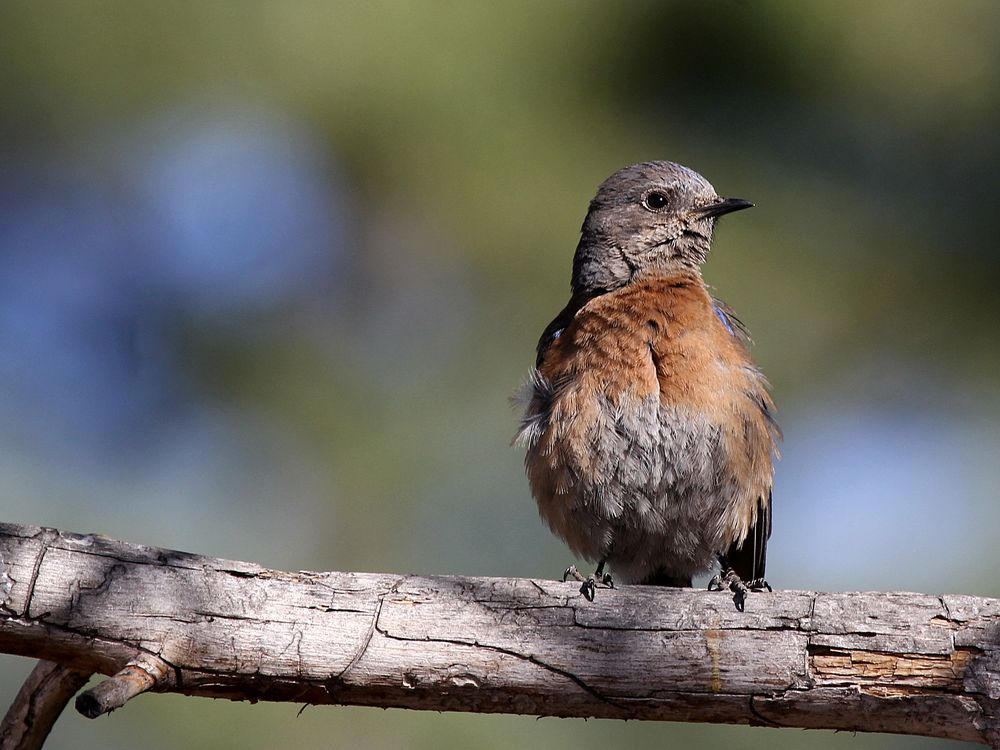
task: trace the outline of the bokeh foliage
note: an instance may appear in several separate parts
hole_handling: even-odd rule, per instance
[[[511,439],[517,417],[506,401],[528,370],[537,334],[566,300],[571,255],[587,202],[599,181],[625,163],[670,158],[702,171],[723,194],[751,198],[758,208],[724,221],[705,275],[756,334],[756,357],[773,381],[787,438],[778,480],[771,576],[778,585],[805,588],[946,590],[996,595],[999,383],[997,210],[1000,164],[1000,5],[986,0],[639,2],[399,2],[24,2],[0,7],[0,287],[24,303],[2,309],[0,343],[12,364],[0,370],[5,520],[45,524],[295,569],[348,569],[547,576],[562,570],[568,554],[537,520]],[[243,747],[605,747],[617,745],[944,747],[938,741],[776,731],[314,708],[232,705],[172,697],[146,697],[96,724],[67,714],[50,747]],[[72,375],[94,332],[39,321],[71,297],[73,309],[127,323],[105,343],[127,366]],[[250,259],[197,238],[256,236],[275,233]],[[30,664],[5,658],[2,697],[11,696]],[[254,211],[228,213],[247,184]]]

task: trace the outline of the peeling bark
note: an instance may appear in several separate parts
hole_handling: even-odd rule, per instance
[[[750,596],[744,613],[736,612],[729,596],[714,592],[636,587],[599,591],[596,602],[586,602],[575,584],[538,580],[271,571],[256,565],[38,528],[0,525],[0,651],[53,661],[84,674],[93,670],[116,677],[80,697],[90,711],[117,706],[142,689],[236,699],[543,715],[711,722],[919,734],[997,745],[1000,734],[1000,600],[900,593],[825,593],[785,591]]]

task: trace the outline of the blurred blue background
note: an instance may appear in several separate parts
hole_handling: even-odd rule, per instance
[[[996,248],[1000,163],[1000,5],[994,2],[737,2],[276,3],[272,2],[5,2],[0,10],[0,481],[4,521],[47,525],[284,568],[556,577],[569,555],[538,519],[511,440],[518,417],[506,400],[528,372],[537,335],[568,298],[570,261],[587,203],[601,179],[625,164],[657,157],[679,161],[704,173],[722,194],[752,198],[758,208],[723,222],[705,275],[755,333],[755,356],[772,381],[786,438],[778,475],[768,577],[781,588],[906,590],[997,595],[1000,463],[1000,256]],[[369,709],[237,704],[169,696],[143,696],[109,718],[90,723],[70,711],[59,721],[47,748],[213,747],[494,748],[720,747],[943,748],[952,743],[906,738],[727,727],[438,714]],[[9,703],[31,662],[1,657],[0,702]]]

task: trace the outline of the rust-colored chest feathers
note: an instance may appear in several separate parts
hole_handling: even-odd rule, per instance
[[[746,349],[723,319],[699,277],[688,275],[638,281],[620,290],[596,297],[581,308],[566,328],[546,347],[538,369],[542,376],[555,382],[572,378],[580,386],[602,392],[615,404],[657,393],[663,403],[708,411],[720,422],[735,417],[731,402],[748,379],[747,367],[752,367]]]
[[[531,487],[542,516],[579,556],[608,561],[623,580],[645,581],[662,575],[681,580],[708,569],[718,558],[752,537],[761,547],[744,575],[748,579],[763,576],[763,546],[770,523],[770,496],[777,429],[769,414],[773,407],[763,377],[752,363],[735,320],[708,293],[698,273],[648,274],[619,289],[592,297],[541,343],[538,367],[530,382],[529,401],[518,438],[527,448],[526,465]]]

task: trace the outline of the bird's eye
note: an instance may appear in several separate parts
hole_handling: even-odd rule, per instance
[[[643,206],[649,210],[656,211],[661,210],[667,206],[668,200],[666,196],[662,193],[653,191],[647,194],[643,200]]]

